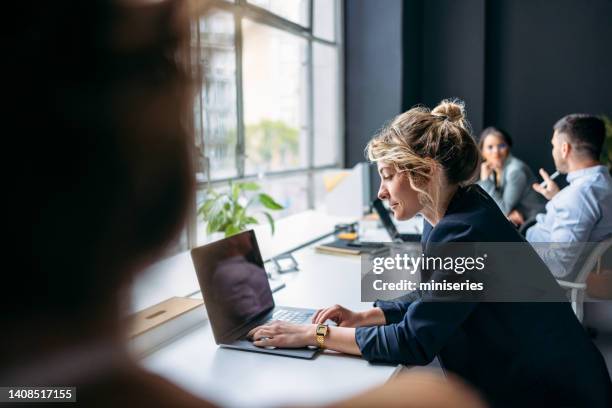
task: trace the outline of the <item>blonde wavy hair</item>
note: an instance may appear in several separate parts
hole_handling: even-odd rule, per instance
[[[445,99],[432,110],[422,106],[417,106],[397,116],[378,133],[368,144],[365,150],[367,158],[372,162],[382,162],[392,165],[397,172],[405,173],[412,188],[418,192],[421,204],[434,209],[438,208],[440,189],[444,184],[462,186],[473,182],[480,162],[480,154],[473,137],[471,127],[465,116],[465,103],[458,99]]]

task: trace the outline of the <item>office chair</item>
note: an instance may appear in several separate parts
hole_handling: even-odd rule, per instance
[[[524,222],[518,229],[519,233],[524,237],[526,237],[527,230],[531,227],[537,223],[535,215]]]
[[[605,240],[597,244],[588,256],[586,256],[585,260],[576,277],[572,282],[558,279],[557,280],[560,286],[569,292],[569,299],[573,309],[580,322],[583,322],[584,312],[583,304],[586,288],[586,281],[589,274],[591,272],[595,269],[599,272],[601,268],[601,258],[612,245],[612,237],[610,237]]]

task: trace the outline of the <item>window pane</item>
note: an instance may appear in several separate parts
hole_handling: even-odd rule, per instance
[[[243,88],[246,160],[245,165],[247,174],[257,174],[262,172],[275,171],[307,166],[308,127],[307,122],[307,83],[306,78],[307,44],[306,40],[288,33],[244,19],[243,24]]]
[[[204,73],[204,82],[201,95],[202,121],[204,131],[205,153],[210,160],[211,179],[216,179],[230,177],[237,175],[235,153],[237,138],[236,96],[236,76],[234,34],[234,18],[230,13],[222,12],[216,12],[202,18],[199,23],[200,35],[200,48],[201,62]]]
[[[317,37],[331,41],[335,41],[335,28],[337,0],[314,0],[313,9],[313,35]]]
[[[193,110],[193,121],[194,138],[195,145],[200,153],[200,155],[196,164],[196,172],[200,173],[204,170],[203,163],[202,128],[202,116],[201,118],[202,108],[200,103],[201,97],[200,92],[196,92],[194,99]],[[191,54],[193,57],[193,64],[192,68],[194,76],[198,77],[200,70],[200,56],[198,32],[199,28],[199,21],[196,22],[190,26],[191,32]]]
[[[338,169],[331,170],[329,169],[323,170],[315,171],[313,175],[313,185],[314,201],[314,205],[315,209],[326,211],[325,204],[325,200],[327,193],[325,182],[325,176],[333,172],[341,171]]]
[[[274,198],[277,202],[285,207],[282,211],[267,211],[276,219],[282,218],[292,214],[307,210],[308,206],[308,178],[306,174],[290,176],[279,178],[276,177],[257,181],[262,186],[262,191]],[[267,224],[266,219],[258,216],[261,224]],[[256,209],[262,211],[266,209],[260,204]]]
[[[337,48],[313,42],[313,49],[314,111],[313,115],[314,123],[314,162],[315,166],[338,163],[339,150],[338,143],[339,104],[338,93],[338,59]]]
[[[249,3],[265,9],[282,17],[303,26],[308,26],[308,10],[309,4],[308,0],[249,0]]]

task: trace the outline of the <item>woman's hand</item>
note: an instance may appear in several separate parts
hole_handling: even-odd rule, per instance
[[[494,169],[490,162],[484,162],[481,164],[480,175],[480,180],[483,181],[488,179]]]
[[[316,325],[312,324],[296,324],[280,321],[273,321],[265,325],[259,326],[251,330],[247,335],[248,338],[253,339],[253,345],[261,347],[299,348],[307,346],[316,346]]]
[[[255,346],[262,347],[297,348],[308,346],[320,347],[316,340],[316,324],[300,324],[298,325],[281,321],[272,321],[274,322],[254,328],[249,332],[247,336],[252,339]],[[325,348],[349,354],[358,355],[362,355],[355,339],[355,329],[347,327],[337,327],[333,326],[328,328],[327,336],[325,338]]]
[[[331,307],[323,309],[319,309],[314,315],[311,321],[316,324],[323,324],[327,319],[334,321],[339,327],[356,327],[374,325],[385,325],[385,319],[384,314],[380,308],[376,308],[362,312],[354,312],[340,305],[335,305]]]
[[[516,210],[512,210],[508,215],[507,218],[516,225],[518,226],[522,225],[525,221],[524,218],[520,212],[519,212],[515,209]]]

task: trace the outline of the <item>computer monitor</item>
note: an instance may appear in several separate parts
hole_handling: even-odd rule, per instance
[[[389,212],[380,199],[376,198],[372,203],[372,206],[378,215],[380,219],[390,238],[395,242],[419,242],[421,239],[421,234],[416,234],[400,233],[394,223],[389,214]]]
[[[349,170],[335,170],[326,174],[332,180],[330,189],[325,196],[325,207],[328,214],[337,216],[359,218],[369,210],[372,192],[371,189],[371,165],[362,161]]]

